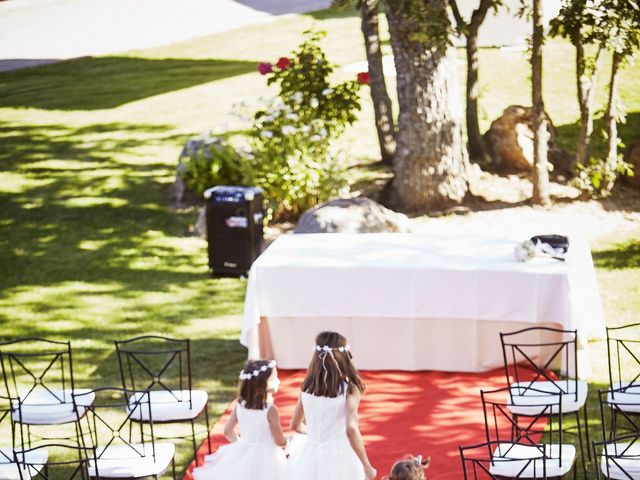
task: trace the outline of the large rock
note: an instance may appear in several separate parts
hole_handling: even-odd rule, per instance
[[[512,105],[507,108],[500,117],[493,122],[489,130],[485,133],[484,138],[495,167],[500,170],[507,172],[527,172],[531,170],[533,163],[533,132],[531,124],[531,107]],[[549,160],[554,171],[566,175],[572,173],[573,155],[561,148],[556,141],[556,130],[547,114],[545,114],[547,123]]]
[[[357,233],[396,232],[404,233],[410,231],[409,219],[404,215],[388,209],[366,197],[358,197],[359,198],[339,199],[333,200],[314,207],[303,214],[294,229],[294,233]]]
[[[637,140],[628,147],[625,152],[624,160],[632,166],[633,170],[633,176],[623,176],[622,178],[625,184],[629,185],[635,188],[640,188],[640,140]]]

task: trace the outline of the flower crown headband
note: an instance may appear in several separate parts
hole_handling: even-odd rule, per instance
[[[253,378],[258,377],[262,372],[266,372],[269,369],[273,369],[276,365],[276,361],[272,360],[266,365],[262,365],[259,369],[255,369],[250,372],[246,372],[243,370],[240,372],[239,377],[240,380],[249,380]]]
[[[326,345],[322,346],[318,345],[315,345],[314,349],[318,352],[326,352],[328,353],[334,350],[336,350],[340,352],[346,352],[350,351],[351,347],[348,343],[347,345],[338,347],[330,347]]]

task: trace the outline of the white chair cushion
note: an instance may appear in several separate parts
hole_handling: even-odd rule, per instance
[[[137,478],[162,474],[170,464],[175,454],[175,444],[168,442],[155,443],[155,459],[152,453],[151,443],[132,445],[139,453],[127,445],[111,445],[107,447],[98,447],[96,452],[97,460],[97,473],[96,470],[96,463],[93,459],[88,462],[89,477],[97,476],[111,478]]]
[[[40,425],[51,425],[62,424],[72,422],[77,419],[72,398],[72,392],[76,394],[91,392],[87,389],[76,389],[72,391],[71,389],[61,390],[52,389],[51,392],[45,389],[38,389],[29,393],[22,402],[21,407],[21,412],[18,411],[19,401],[13,401],[13,408],[12,417],[14,421],[20,421],[25,424]],[[91,393],[77,398],[81,418],[86,412],[86,406],[90,406],[95,401],[95,394]]]
[[[559,413],[558,402],[558,386],[570,393],[562,394],[562,413],[577,412],[585,403],[588,391],[588,384],[580,379],[577,383],[577,399],[575,393],[576,382],[572,380],[568,381],[564,380],[553,383],[549,381],[538,381],[531,384],[531,389],[527,389],[531,383],[525,382],[515,383],[511,385],[512,391],[512,398],[513,404],[508,405],[508,410],[517,415],[530,415],[534,416],[540,414],[544,409],[544,405],[555,404],[551,409],[546,411],[545,414],[555,414]]]
[[[48,452],[44,449],[38,449],[25,454],[25,462],[33,466],[30,468],[23,465],[22,470],[23,478],[33,478],[42,469],[47,462],[48,458]],[[13,459],[13,449],[9,447],[0,448],[0,480],[19,480],[21,479],[17,464],[12,460],[10,461],[6,458]]]
[[[626,392],[609,392],[607,396],[607,401],[611,407],[614,403],[621,411],[627,412],[640,413],[640,385],[636,384],[629,387],[628,388],[629,382],[614,383],[614,390],[626,387]]]
[[[640,444],[635,443],[629,447],[629,443],[619,443],[615,444],[610,444],[606,446],[608,455],[622,455],[621,457],[615,458],[609,458],[609,478],[617,480],[629,480],[629,476],[634,479],[640,479]],[[606,457],[602,455],[600,465],[602,473],[607,475]]]
[[[544,445],[544,452],[547,457],[546,462],[543,458],[543,452],[536,446],[506,443],[498,444],[493,453],[490,471],[493,475],[514,478],[520,473],[520,478],[541,478],[546,464],[547,477],[560,477],[569,472],[575,460],[576,454],[575,446],[568,444],[558,444]],[[563,456],[560,458],[560,451]],[[531,459],[535,459],[528,464]]]
[[[154,422],[164,422],[188,420],[196,418],[202,411],[208,400],[208,396],[207,392],[200,390],[191,390],[191,407],[189,403],[189,390],[172,390],[171,392],[164,390],[150,391],[149,400],[151,404],[151,415]],[[141,404],[136,409],[134,405],[146,393],[138,392],[133,395],[129,400],[128,410],[132,411],[131,418],[138,421],[149,421],[149,409],[144,397]]]

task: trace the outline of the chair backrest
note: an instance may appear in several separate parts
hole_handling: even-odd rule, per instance
[[[596,480],[613,478],[618,479],[626,479],[633,480],[638,478],[638,471],[640,471],[640,436],[637,434],[633,434],[615,438],[607,441],[599,442],[593,442],[593,446],[595,475]]]
[[[532,327],[509,333],[500,333],[504,362],[504,367],[507,381],[510,385],[512,375],[516,383],[526,389],[533,387],[535,382],[547,382],[545,389],[550,393],[566,395],[572,395],[574,400],[578,400],[577,330],[564,330],[547,327]]]
[[[12,340],[0,343],[0,362],[3,378],[4,395],[17,400],[18,404],[51,405],[71,402],[70,393],[74,387],[72,355],[70,342],[55,341],[33,337]]]
[[[88,465],[94,454],[91,448],[62,444],[47,444],[31,448],[15,449],[13,461],[17,464],[20,480],[42,479],[47,480],[78,480],[89,480]]]
[[[618,389],[598,390],[602,433],[603,440],[607,440],[621,435],[630,434],[640,434],[640,417],[638,417],[638,410],[640,406],[640,391],[631,391],[620,388]]]
[[[111,447],[117,447],[123,458],[140,457],[151,457],[155,459],[156,454],[154,432],[148,391],[134,391],[113,387],[106,387],[72,395],[76,405],[86,405],[86,412],[77,408],[77,416],[79,424],[81,443],[86,449],[94,449],[96,461],[104,455],[108,455],[113,458],[114,449],[106,450]],[[145,415],[150,421],[142,422],[133,420]],[[93,403],[87,402],[85,398],[90,398],[95,395]]]
[[[529,471],[533,471],[536,473],[535,478],[545,480],[547,479],[546,464],[544,457],[536,459],[507,458],[503,457],[497,458],[492,454],[497,449],[505,446],[505,442],[492,441],[470,446],[462,446],[459,448],[463,471],[463,480],[505,480],[505,477],[492,472],[494,467],[498,467],[498,470],[507,470],[514,473],[509,475],[509,479],[518,479],[531,478]],[[538,445],[542,452],[542,445]]]
[[[169,338],[151,335],[115,342],[123,388],[131,390],[163,390],[169,392],[173,390],[192,390],[192,382],[190,344],[189,340]],[[176,401],[185,400],[182,397]]]
[[[607,343],[609,378],[610,388],[614,394],[618,391],[624,393],[628,390],[637,390],[636,393],[640,393],[640,323],[636,323],[617,327],[607,327]]]
[[[545,443],[554,444],[562,444],[563,433],[562,428],[562,395],[555,396],[550,402],[545,396],[545,392],[529,389],[530,397],[521,397],[511,392],[519,387],[507,387],[498,389],[480,391],[484,417],[486,438],[486,442],[513,442],[519,444],[535,446],[541,443],[542,434],[545,433]],[[537,398],[541,399],[538,403]]]

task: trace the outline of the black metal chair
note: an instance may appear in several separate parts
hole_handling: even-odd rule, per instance
[[[65,479],[72,480],[88,480],[88,462],[92,454],[91,449],[65,444],[49,444],[25,449],[16,449],[14,453],[14,462],[17,466],[18,477],[12,477],[12,480],[30,480],[34,479],[53,480],[61,480]],[[52,453],[55,453],[56,460],[52,460]]]
[[[595,461],[595,479],[628,480],[636,480],[640,479],[640,436],[637,434],[632,434],[600,442],[593,442],[593,450],[594,458],[599,461]]]
[[[22,424],[16,423],[12,420],[11,416],[14,406],[18,403],[11,399],[0,396],[0,479],[5,480],[15,480],[19,478],[21,474],[18,470],[18,466],[15,461],[14,452],[23,446],[18,443],[23,436],[20,433],[16,434],[16,429],[23,429]],[[29,454],[26,458],[35,463],[45,463],[48,457],[46,449],[42,449],[37,452]],[[26,470],[22,474],[27,477],[31,472]]]
[[[524,404],[528,410],[526,414],[513,413],[514,408],[522,405],[511,403],[512,389],[521,387],[508,387],[481,392],[486,436],[486,444],[490,458],[489,472],[497,477],[510,478],[545,478],[562,477],[572,470],[576,457],[576,450],[574,446],[563,442],[562,419],[563,415],[561,394],[552,403],[545,398],[543,402],[535,404],[528,397]],[[544,391],[533,393],[544,394]]]
[[[640,435],[640,418],[637,413],[640,413],[639,405],[636,398],[632,398],[622,389],[613,390],[607,389],[598,391],[603,442],[620,436],[632,434]]]
[[[556,405],[561,399],[561,408],[565,415],[572,413],[575,417],[579,444],[583,467],[585,466],[585,452],[591,458],[586,400],[588,393],[588,383],[578,377],[577,338],[577,331],[556,329],[547,327],[533,327],[513,332],[500,334],[504,360],[505,373],[510,390],[511,411],[518,415],[536,414],[535,408],[528,407],[527,403]],[[584,421],[584,432],[587,448],[583,445],[583,435],[580,414],[582,410]],[[549,413],[550,417],[556,415],[559,408],[555,406]],[[565,433],[570,433],[564,426]]]
[[[21,428],[20,445],[31,446],[32,438],[31,427],[38,425],[58,425],[75,423],[75,431],[77,436],[77,413],[72,398],[73,393],[87,392],[87,389],[76,389],[74,381],[72,355],[70,342],[55,341],[39,338],[23,338],[0,343],[0,364],[2,371],[5,396],[12,398],[12,420],[26,426],[26,432]],[[78,412],[86,412],[86,406],[92,404],[92,397],[88,396],[83,398],[86,404],[79,406]],[[71,439],[73,435],[64,437],[48,438],[40,436],[46,440]]]
[[[104,387],[82,394],[74,395],[77,404],[83,404],[82,396],[93,395],[95,399],[83,419],[79,417],[79,422],[83,446],[92,451],[93,455],[88,464],[88,473],[91,478],[133,478],[152,477],[157,478],[172,464],[173,479],[175,480],[175,445],[171,442],[157,442],[154,435],[152,410],[150,402],[150,392],[139,392],[110,387]],[[136,419],[143,415],[149,421],[141,422]]]
[[[154,423],[175,423],[189,422],[191,426],[191,438],[194,455],[197,463],[197,450],[195,426],[195,420],[203,414],[205,419],[209,454],[211,451],[211,441],[209,433],[208,398],[207,392],[193,389],[190,346],[189,340],[175,339],[150,335],[115,342],[122,382],[124,389],[139,391],[149,391],[151,410]],[[151,418],[141,411],[139,415],[134,415],[131,419],[144,422]],[[174,439],[185,437],[169,437]],[[130,401],[136,401],[133,396]]]
[[[601,398],[600,405],[610,410],[611,422],[611,428],[608,434],[603,429],[603,439],[609,439],[619,435],[616,430],[619,417],[625,420],[627,432],[640,432],[640,418],[636,418],[640,413],[640,323],[615,327],[607,327],[607,341],[609,388],[606,392],[606,399]],[[601,408],[601,415],[604,420],[605,412]]]

